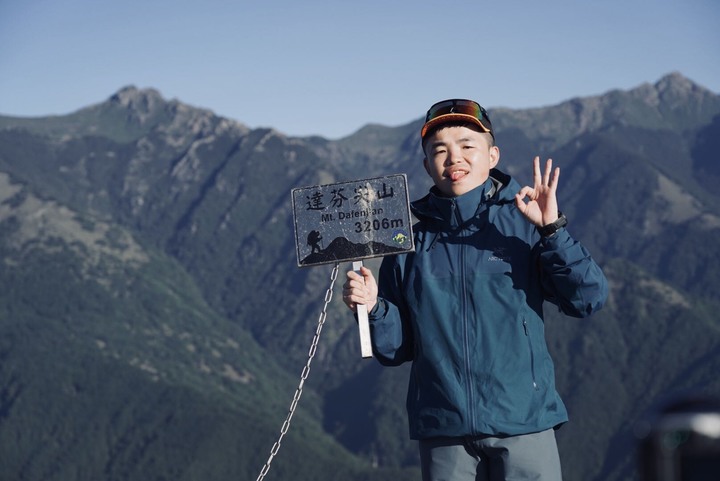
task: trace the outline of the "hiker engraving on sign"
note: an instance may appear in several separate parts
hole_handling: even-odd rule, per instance
[[[293,189],[292,194],[296,239],[297,260],[300,267],[321,264],[363,259],[413,250],[412,230],[406,177],[403,173],[382,177]]]

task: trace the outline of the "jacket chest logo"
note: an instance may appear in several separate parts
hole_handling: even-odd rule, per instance
[[[511,262],[512,257],[507,253],[507,249],[504,247],[497,247],[492,250],[492,254],[486,259],[491,262],[507,262],[507,263]]]

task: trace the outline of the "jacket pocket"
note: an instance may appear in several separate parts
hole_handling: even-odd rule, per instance
[[[529,353],[529,359],[530,367],[529,365],[532,381],[533,389],[538,390],[539,388],[537,383],[536,370],[536,365],[535,353],[533,347],[532,336],[530,335],[529,328],[527,321],[524,317],[522,321],[525,336],[526,336]]]

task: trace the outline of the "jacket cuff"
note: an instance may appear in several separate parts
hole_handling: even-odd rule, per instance
[[[567,243],[571,241],[571,238],[569,233],[565,227],[561,227],[557,232],[552,235],[548,237],[541,237],[541,244],[544,248],[551,249],[556,249]]]
[[[384,298],[378,297],[375,305],[372,310],[368,311],[368,316],[369,320],[373,321],[377,319],[383,318],[387,312],[387,303]]]

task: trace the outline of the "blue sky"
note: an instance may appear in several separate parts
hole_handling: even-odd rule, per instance
[[[573,97],[601,94],[615,88],[628,89],[676,70],[717,94],[720,90],[720,3],[716,0],[590,0],[506,1],[278,0],[253,1],[235,0],[0,0],[0,114],[20,116],[63,114],[103,101],[125,85],[158,89],[164,97],[211,110],[252,127],[272,127],[293,137],[316,134],[332,139],[348,135],[368,122],[396,126],[420,118],[432,102],[451,97],[472,97],[487,107],[529,108],[555,104]]]

